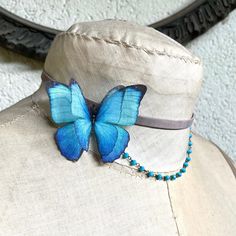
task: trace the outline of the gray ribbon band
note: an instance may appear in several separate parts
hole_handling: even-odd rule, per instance
[[[147,117],[139,116],[136,122],[136,125],[153,128],[171,130],[179,130],[188,128],[192,125],[194,118],[194,113],[191,118],[192,119],[186,120],[174,120],[162,119]]]
[[[138,116],[137,120],[135,124],[135,125],[152,128],[158,129],[173,130],[179,130],[188,128],[192,125],[194,118],[194,113],[191,118],[187,120],[173,120],[154,118],[142,116]],[[97,109],[99,105],[99,104],[95,102],[88,99],[85,100],[90,108],[91,109]],[[56,82],[57,81],[53,80],[45,71],[42,74],[42,79]]]

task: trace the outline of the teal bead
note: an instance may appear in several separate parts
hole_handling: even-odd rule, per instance
[[[137,164],[136,160],[131,160],[130,165],[133,166],[137,165]]]
[[[170,180],[170,176],[166,175],[165,177],[164,175],[164,180],[166,181]]]
[[[190,150],[189,148],[187,151],[187,154],[191,154],[192,152],[191,148]]]
[[[154,172],[153,171],[149,171],[147,174],[148,177],[154,177]]]
[[[182,176],[182,173],[181,172],[177,172],[176,175],[177,178]]]
[[[143,172],[145,170],[144,166],[140,166],[138,170],[140,171],[138,172]]]
[[[189,165],[189,163],[187,163],[191,161],[190,153],[191,155],[192,151],[192,148],[191,148],[193,144],[191,140],[192,136],[192,134],[189,134],[189,138],[188,145],[189,147],[187,151],[186,151],[188,155],[186,155],[186,158],[184,164],[183,162],[183,167],[178,171],[180,172],[174,173],[176,174],[162,176],[162,174],[156,174],[152,171],[146,171],[144,166],[140,166],[137,162],[136,160],[132,160],[127,152],[123,153],[122,157],[125,159],[127,159],[130,161],[130,165],[138,167],[138,171],[141,172],[146,172],[147,177],[155,177],[157,181],[158,180],[162,180],[167,181],[172,180],[170,181],[176,180],[176,178],[183,176],[181,175],[187,171],[186,169]]]
[[[189,158],[188,156],[185,161],[186,162],[190,162],[191,160],[190,156]]]
[[[129,154],[125,152],[123,155],[123,158],[126,159],[129,157]]]
[[[172,181],[176,179],[176,175],[171,175],[170,178]]]
[[[186,167],[184,168],[188,167],[188,163],[186,161],[183,165],[183,167]]]
[[[156,176],[157,181],[158,180],[162,180],[162,176],[163,175],[159,174],[157,175]]]

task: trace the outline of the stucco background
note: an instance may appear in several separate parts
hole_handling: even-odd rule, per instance
[[[194,131],[214,142],[228,154],[232,158],[236,161],[236,55],[236,10],[230,16],[203,35],[187,45],[188,48],[203,60],[204,66],[204,81],[200,96],[195,110],[196,120],[194,127]],[[72,24],[79,21],[84,21],[99,20],[109,18],[114,18],[130,20],[146,25],[155,22],[172,14],[193,1],[189,0],[172,0],[168,1],[156,0],[98,0],[20,0],[0,0],[1,6],[20,16],[35,22],[59,29],[67,29]],[[7,108],[21,99],[33,93],[39,87],[40,81],[40,75],[43,64],[0,48],[0,110]]]

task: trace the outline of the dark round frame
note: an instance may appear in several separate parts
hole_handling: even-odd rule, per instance
[[[205,32],[217,23],[226,17],[230,12],[236,8],[236,0],[197,0],[177,13],[159,22],[149,25],[159,31],[169,36],[180,43],[184,45]],[[34,59],[44,61],[52,41],[57,33],[61,32],[61,31],[39,25],[31,22],[19,17],[0,7],[0,46],[4,47],[13,51]]]

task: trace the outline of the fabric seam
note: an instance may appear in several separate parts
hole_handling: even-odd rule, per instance
[[[0,128],[9,126],[13,124],[17,121],[24,117],[25,117],[25,115],[34,110],[34,105],[29,107],[31,108],[24,113],[15,117],[11,120],[4,123],[0,124]]]
[[[135,44],[130,44],[126,42],[114,39],[104,38],[94,36],[90,36],[86,34],[75,33],[69,32],[64,32],[59,34],[55,37],[57,38],[68,35],[76,36],[86,40],[103,41],[107,43],[119,46],[122,46],[126,48],[132,48],[138,50],[144,51],[145,53],[154,55],[155,54],[162,56],[166,56],[170,58],[178,59],[183,61],[186,63],[198,64],[199,66],[201,63],[201,61],[193,58],[182,56],[174,55],[170,54],[165,51],[161,51],[156,49],[149,49],[142,47],[139,46]]]
[[[179,225],[178,227],[177,217],[175,216],[172,200],[171,198],[169,185],[170,184],[166,183],[167,187],[167,192],[169,200],[171,210],[174,221],[176,226],[177,234],[179,236],[180,236]]]
[[[1,124],[0,123],[0,128],[9,126],[13,124],[22,118],[23,118],[29,113],[32,111],[36,111],[39,116],[40,114],[42,118],[42,115],[41,115],[43,111],[41,111],[40,107],[39,109],[39,105],[35,102],[34,101],[32,97],[34,95],[29,96],[31,97],[31,104],[29,106],[29,110],[28,110],[24,113],[20,115],[15,116],[13,119],[8,121]],[[44,112],[43,115],[44,116],[45,116]]]

